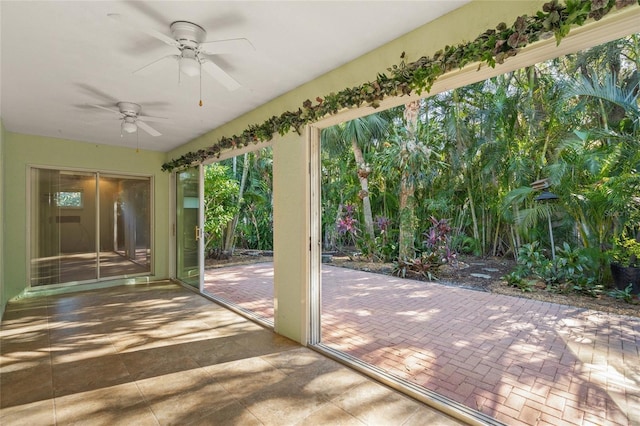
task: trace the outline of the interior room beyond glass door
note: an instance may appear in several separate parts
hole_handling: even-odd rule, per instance
[[[30,246],[31,260],[30,280],[32,286],[40,286],[89,282],[98,280],[151,274],[151,178],[145,177],[106,175],[96,172],[32,168],[30,174],[31,185],[30,230]]]

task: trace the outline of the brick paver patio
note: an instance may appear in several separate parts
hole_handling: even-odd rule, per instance
[[[640,425],[640,319],[522,298],[493,294],[434,283],[427,283],[323,265],[322,343],[344,352],[511,425]],[[207,270],[205,290],[273,321],[272,283],[274,266],[270,263]]]

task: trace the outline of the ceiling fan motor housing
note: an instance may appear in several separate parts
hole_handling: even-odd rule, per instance
[[[184,46],[193,49],[197,49],[200,43],[204,42],[206,38],[206,31],[198,25],[187,21],[176,21],[171,24],[170,29],[175,40]]]
[[[138,104],[130,102],[118,102],[117,105],[119,109],[122,114],[128,117],[137,117],[141,110],[141,106]]]

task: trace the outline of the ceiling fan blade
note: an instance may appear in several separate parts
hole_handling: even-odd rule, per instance
[[[136,121],[137,126],[152,136],[161,136],[161,133],[160,133],[156,130],[144,122],[140,120]]]
[[[255,48],[249,40],[245,38],[233,39],[212,41],[208,41],[200,43],[200,52],[211,55],[230,53],[239,53],[256,50]]]
[[[202,68],[215,79],[223,85],[230,91],[238,90],[241,86],[236,80],[223,70],[208,58],[202,62]]]
[[[142,115],[138,115],[137,118],[139,121],[152,122],[165,122],[169,120],[168,118],[162,117],[150,116]]]
[[[142,32],[163,42],[167,44],[172,46],[179,47],[180,45],[176,40],[171,37],[160,32],[154,29],[145,27],[141,25],[136,21],[122,15],[114,13],[107,14],[107,16],[128,27],[132,29],[137,31]]]
[[[133,74],[137,74],[144,75],[148,72],[151,72],[155,65],[167,59],[172,59],[177,60],[181,57],[178,55],[167,55],[148,64],[132,72]]]
[[[113,109],[109,108],[94,104],[90,104],[90,106],[108,111],[114,113],[118,115],[121,115],[121,112],[118,110]]]

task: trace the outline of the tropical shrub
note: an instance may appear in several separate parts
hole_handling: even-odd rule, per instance
[[[451,238],[451,228],[448,223],[447,219],[438,219],[430,217],[431,226],[428,231],[423,233],[424,239],[419,256],[413,259],[398,259],[394,265],[394,274],[400,276],[404,277],[410,272],[416,273],[430,279],[436,278],[436,269],[441,265],[455,261],[457,256],[450,246]]]
[[[204,229],[205,237],[205,252],[208,257],[214,256],[214,252],[221,249],[223,245],[224,233],[227,225],[238,211],[238,207],[235,201],[235,196],[238,191],[239,185],[237,181],[229,176],[229,167],[219,163],[213,163],[205,167],[204,174],[204,195],[205,217]]]

